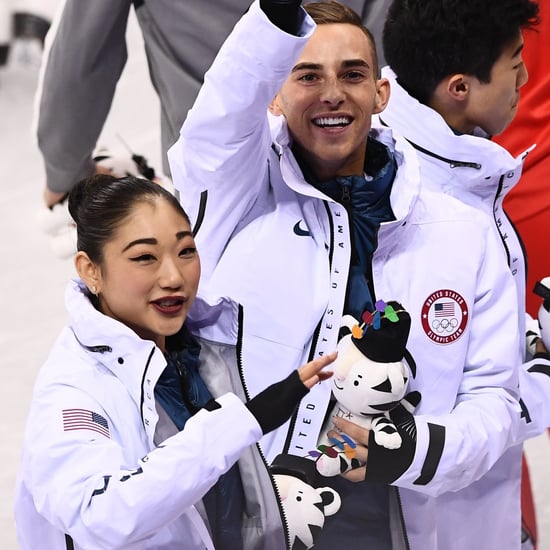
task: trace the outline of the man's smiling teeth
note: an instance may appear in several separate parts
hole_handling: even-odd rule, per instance
[[[321,117],[314,120],[315,124],[320,127],[338,127],[345,126],[351,123],[351,119],[349,117],[342,116],[338,117]]]

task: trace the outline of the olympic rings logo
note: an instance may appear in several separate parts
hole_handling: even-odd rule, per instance
[[[469,313],[467,304],[463,297],[455,291],[448,289],[443,289],[434,292],[426,299],[422,307],[421,314],[421,320],[423,329],[426,335],[434,342],[440,344],[447,344],[455,341],[462,336],[468,323]]]
[[[444,332],[450,333],[454,331],[458,325],[458,319],[454,317],[450,319],[433,319],[431,323],[432,328],[439,333],[446,333]]]

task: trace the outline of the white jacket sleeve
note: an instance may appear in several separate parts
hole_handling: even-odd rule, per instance
[[[239,222],[262,191],[267,192],[268,158],[271,142],[267,113],[268,106],[287,77],[294,63],[314,29],[313,21],[304,13],[300,36],[290,36],[272,25],[256,1],[247,13],[239,22],[222,47],[212,66],[205,76],[205,80],[195,103],[182,127],[179,140],[169,151],[168,156],[174,184],[196,230],[200,224],[200,242],[208,243],[201,250],[202,277],[207,280]],[[207,214],[203,221],[201,215],[201,194],[204,190],[208,193]]]
[[[60,531],[69,534],[78,546],[84,548],[125,548],[145,541],[183,514],[188,508],[201,499],[218,478],[234,464],[244,449],[258,440],[262,434],[258,422],[234,394],[226,394],[217,400],[221,407],[213,411],[201,410],[187,422],[184,430],[171,437],[146,455],[130,456],[129,448],[146,448],[144,427],[132,425],[131,418],[124,426],[109,425],[110,437],[87,430],[64,430],[61,412],[67,404],[78,403],[78,407],[109,418],[108,413],[86,393],[73,388],[61,387],[56,395],[48,394],[40,405],[40,399],[34,403],[25,444],[26,464],[26,483],[30,488],[37,511]]]
[[[522,420],[519,430],[519,440],[520,442],[543,433],[545,429],[550,428],[550,360],[544,357],[536,357],[523,364],[520,370],[520,383],[522,414]]]

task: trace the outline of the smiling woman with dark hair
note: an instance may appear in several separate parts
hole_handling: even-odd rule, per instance
[[[172,194],[146,179],[96,176],[78,183],[69,196],[69,207],[77,226],[78,246],[74,264],[80,277],[69,284],[65,295],[70,321],[55,344],[36,382],[27,428],[17,490],[15,515],[20,546],[24,549],[57,548],[239,549],[247,544],[284,545],[282,530],[273,534],[269,520],[279,515],[271,479],[259,456],[249,450],[242,467],[253,473],[242,477],[235,463],[247,448],[288,419],[309,388],[332,374],[321,369],[335,359],[335,353],[307,364],[245,403],[237,369],[236,336],[238,306],[226,298],[211,306],[195,299],[200,276],[200,261],[187,215]],[[207,331],[212,320],[224,317],[227,331],[218,331],[219,343],[201,342],[188,329],[194,323],[197,332]],[[195,307],[194,321],[186,320]]]

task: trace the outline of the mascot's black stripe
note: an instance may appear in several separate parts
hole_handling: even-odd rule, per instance
[[[532,372],[544,374],[548,376],[550,376],[550,365],[542,363],[538,363],[528,368],[528,372]]]
[[[74,544],[72,538],[67,534],[65,534],[65,538],[66,546],[67,550],[74,550]]]
[[[414,484],[421,485],[426,485],[433,479],[442,456],[445,440],[445,426],[429,423],[428,422],[429,438],[429,446],[421,473],[421,474],[414,482]]]

